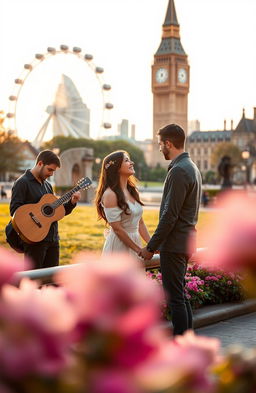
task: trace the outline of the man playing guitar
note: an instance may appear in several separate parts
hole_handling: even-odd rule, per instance
[[[53,190],[51,185],[46,179],[51,176],[52,176],[56,169],[61,166],[59,157],[56,154],[49,150],[43,150],[37,157],[34,167],[30,170],[26,170],[24,174],[19,177],[15,182],[12,189],[12,195],[10,205],[10,213],[12,217],[17,209],[18,208],[25,204],[37,203],[44,194],[53,194]],[[24,255],[31,260],[35,269],[56,266],[59,264],[59,245],[58,222],[54,221],[51,225],[48,233],[45,238],[41,241],[33,243],[28,243],[24,242]],[[63,204],[65,211],[65,215],[70,214],[75,207],[81,196],[79,191],[74,193],[69,201]]]

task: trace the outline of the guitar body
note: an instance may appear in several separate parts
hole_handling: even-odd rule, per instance
[[[52,194],[44,194],[38,203],[32,204],[26,204],[19,207],[16,211],[13,217],[12,222],[14,228],[24,242],[33,243],[42,241],[47,235],[49,231],[50,227],[52,223],[61,219],[65,216],[65,209],[63,205],[58,206],[54,208],[54,204],[58,199]]]

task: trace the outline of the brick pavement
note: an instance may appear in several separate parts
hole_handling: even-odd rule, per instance
[[[196,333],[200,335],[211,337],[216,337],[220,339],[223,348],[224,348],[232,344],[239,344],[247,348],[252,347],[256,347],[256,312],[240,316],[239,316],[204,327],[196,329]]]

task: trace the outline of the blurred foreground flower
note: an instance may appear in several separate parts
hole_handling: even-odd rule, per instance
[[[80,254],[76,261],[85,263],[74,266],[73,271],[63,272],[57,277],[57,282],[64,286],[68,293],[70,302],[78,315],[77,335],[83,344],[77,347],[77,354],[83,361],[87,370],[87,380],[82,383],[88,383],[90,387],[89,391],[97,393],[130,392],[138,392],[146,382],[149,376],[145,372],[147,366],[152,370],[154,365],[158,367],[160,355],[165,345],[170,341],[159,327],[160,315],[160,304],[162,300],[162,292],[158,286],[153,284],[146,279],[144,270],[140,268],[137,261],[125,254],[121,254],[104,257],[99,260],[89,261],[87,254]],[[170,355],[161,359],[166,368],[170,360]],[[143,365],[143,378],[139,368]],[[166,387],[171,379],[167,376]]]
[[[252,348],[246,350],[240,346],[234,345],[228,349],[225,357],[225,361],[221,362],[214,370],[214,373],[217,381],[216,390],[219,393],[252,393],[256,392],[256,348]]]
[[[24,261],[22,257],[18,256],[17,254],[12,251],[10,251],[5,248],[1,248],[0,259],[0,290],[3,285],[7,283],[13,283],[14,281],[14,274],[22,270],[27,270],[30,266],[28,261]]]
[[[222,381],[225,375],[226,359],[219,358],[219,340],[197,336],[191,330],[182,336],[173,339],[166,334],[160,323],[160,305],[163,300],[162,291],[159,286],[147,279],[144,271],[131,256],[121,254],[108,256],[101,259],[84,254],[80,254],[76,261],[81,263],[59,274],[56,280],[62,286],[38,289],[37,284],[25,278],[17,288],[7,283],[3,284],[0,294],[0,393],[171,393],[224,393]],[[254,359],[250,364],[250,370],[254,369]],[[0,247],[0,259],[5,254]],[[4,269],[0,264],[0,276]],[[11,258],[10,264],[15,263]]]
[[[216,268],[219,267],[228,272],[239,272],[243,274],[245,279],[246,288],[250,295],[256,296],[256,290],[254,285],[256,276],[256,199],[255,195],[249,195],[244,192],[234,192],[222,195],[219,201],[218,207],[209,226],[205,231],[205,235],[203,239],[204,245],[208,250],[200,255],[202,264],[206,264]]]
[[[130,256],[123,254],[112,255],[103,257],[99,260],[90,261],[84,253],[77,257],[77,262],[87,262],[76,266],[71,272],[62,272],[56,280],[67,289],[70,301],[78,316],[78,331],[80,342],[77,348],[77,354],[84,363],[86,379],[83,380],[83,384],[88,384],[88,392],[93,393],[133,393],[158,392],[167,389],[187,388],[186,392],[211,392],[213,385],[208,373],[209,365],[215,364],[219,341],[212,339],[205,339],[202,346],[203,339],[196,336],[192,332],[188,333],[189,339],[182,341],[172,341],[165,333],[160,324],[160,307],[163,300],[162,289],[148,280],[142,267]]]
[[[36,284],[24,278],[18,288],[8,285],[3,286],[0,308],[0,315],[1,321],[0,330],[1,334],[0,341],[0,365],[1,371],[9,378],[13,379],[33,374],[50,375],[54,374],[65,367],[67,363],[67,349],[71,341],[71,333],[76,321],[75,315],[71,307],[67,302],[63,290],[54,287],[50,287],[38,290]]]

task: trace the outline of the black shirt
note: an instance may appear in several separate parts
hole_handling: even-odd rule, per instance
[[[37,203],[43,195],[48,193],[53,194],[53,190],[51,184],[46,180],[41,184],[33,175],[30,170],[26,170],[25,173],[16,180],[12,188],[12,195],[10,205],[10,212],[11,216],[13,216],[17,208],[25,204]],[[51,223],[50,229],[47,235],[43,241],[59,241],[58,228],[58,221]],[[65,215],[70,214],[76,205],[69,201],[63,205],[65,209]]]
[[[165,181],[159,216],[159,223],[148,245],[154,251],[158,250],[179,253],[187,253],[195,251],[195,238],[196,232],[195,228],[198,218],[198,214],[201,198],[201,176],[199,170],[190,158],[188,153],[184,152],[175,158],[168,167],[168,172]],[[191,241],[190,248],[188,242]]]

